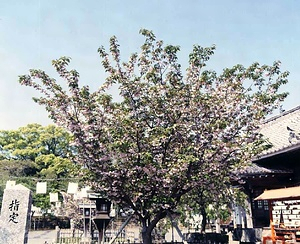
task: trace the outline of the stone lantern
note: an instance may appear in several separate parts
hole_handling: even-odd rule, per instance
[[[97,193],[93,193],[89,195],[89,199],[91,200],[95,200],[96,206],[96,210],[95,215],[93,219],[93,221],[95,224],[99,234],[98,241],[99,244],[100,244],[104,236],[104,234],[105,230],[109,223],[111,219],[110,216],[111,205],[111,201],[110,201],[102,196],[102,195]]]

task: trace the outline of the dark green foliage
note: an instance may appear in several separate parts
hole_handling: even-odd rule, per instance
[[[32,190],[33,194],[33,204],[46,210],[50,208],[49,192],[53,192],[66,191],[69,180],[77,174],[80,168],[71,161],[72,156],[75,150],[70,145],[72,138],[70,134],[65,130],[59,127],[52,125],[44,127],[37,124],[30,124],[15,130],[4,130],[0,131],[0,188],[0,196],[2,197],[7,180],[14,180],[18,184],[22,184]],[[47,181],[47,194],[36,194],[36,182]]]

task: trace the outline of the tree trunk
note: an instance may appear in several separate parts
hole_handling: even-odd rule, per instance
[[[143,244],[152,244],[152,232],[158,222],[162,219],[166,217],[167,213],[165,210],[162,210],[158,212],[150,222],[150,220],[149,218],[141,220],[143,226],[142,233]]]
[[[144,227],[146,228],[143,228],[142,234],[143,244],[152,244],[152,235],[151,237],[152,230],[149,229],[149,227]]]
[[[205,207],[203,204],[200,209],[201,215],[202,215],[201,228],[201,233],[205,233],[205,231],[207,220],[207,216],[206,212]]]

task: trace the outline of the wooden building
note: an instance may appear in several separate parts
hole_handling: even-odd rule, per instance
[[[253,164],[240,171],[241,178],[244,183],[243,186],[245,191],[248,195],[251,203],[252,221],[253,227],[264,227],[269,226],[270,222],[268,200],[262,200],[254,201],[255,198],[261,194],[267,189],[276,189],[296,186],[300,186],[300,106],[299,106],[291,110],[284,112],[265,121],[261,128],[261,132],[268,141],[271,147],[253,160]],[[300,226],[300,214],[299,217],[299,228]]]

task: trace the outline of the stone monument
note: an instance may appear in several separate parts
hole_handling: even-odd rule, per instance
[[[24,186],[20,184],[4,189],[4,192],[1,211],[0,222],[0,243],[11,244],[28,244],[28,233],[30,225],[30,217],[31,211],[32,195],[30,190]]]

